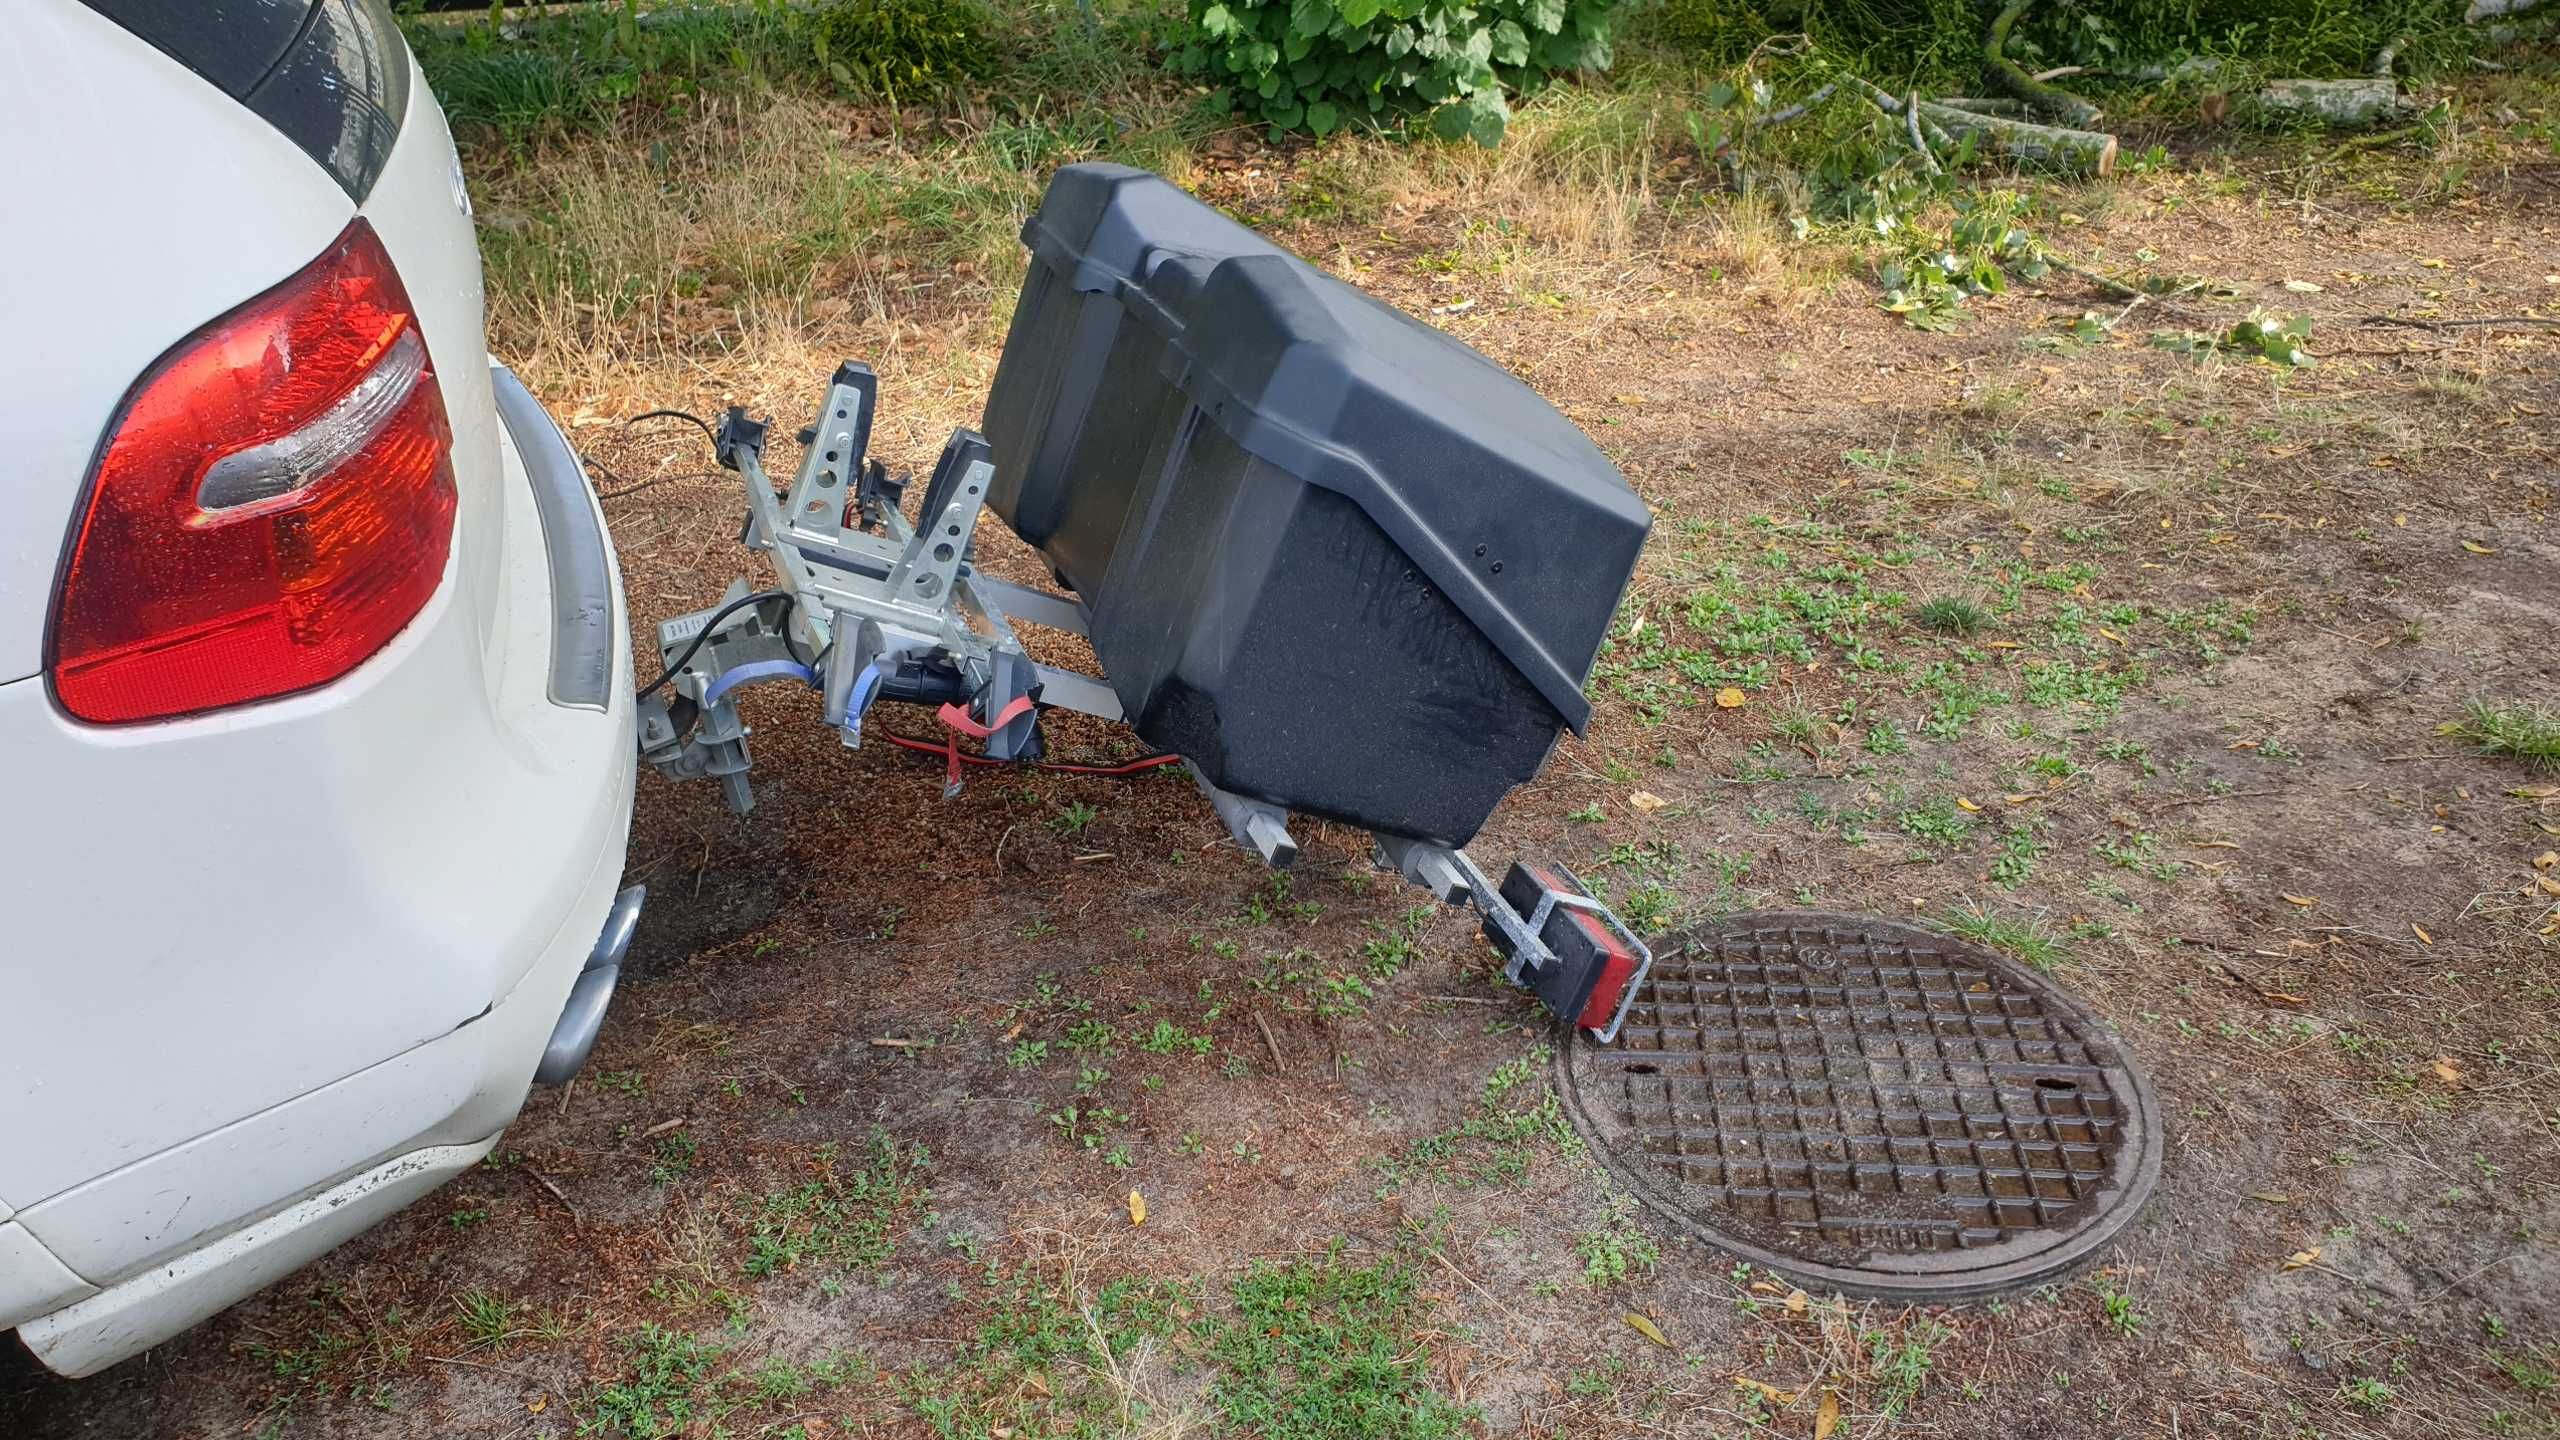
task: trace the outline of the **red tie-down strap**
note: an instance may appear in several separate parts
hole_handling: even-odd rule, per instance
[[[982,725],[972,718],[965,707],[956,703],[944,703],[937,712],[938,719],[952,732],[964,733],[983,741],[1034,708],[1034,701],[1029,694],[1018,696],[1000,711],[991,724]],[[945,799],[960,794],[963,760],[978,757],[965,757],[958,751],[955,740],[947,735],[941,748],[946,758]]]
[[[1018,696],[1000,711],[991,723],[982,725],[972,719],[966,708],[957,703],[946,703],[939,708],[938,717],[947,727],[983,741],[1032,709],[1035,703],[1029,694]]]

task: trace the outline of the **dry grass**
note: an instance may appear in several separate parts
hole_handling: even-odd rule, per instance
[[[997,340],[1019,266],[1017,234],[1047,169],[996,142],[914,129],[867,135],[868,114],[786,96],[748,109],[722,105],[682,130],[646,141],[582,145],[483,173],[479,185],[494,345],[551,396],[617,404],[682,388],[723,387],[779,367],[822,374],[851,331],[901,344],[920,313],[933,314],[950,338],[973,344]]]
[[[986,116],[931,120],[797,96],[707,100],[692,120],[514,156],[486,151],[473,167],[486,261],[493,346],[555,404],[609,414],[706,394],[767,404],[791,400],[839,357],[856,351],[931,391],[978,386],[1002,336],[1023,262],[1017,236],[1051,170],[1076,159],[1118,159],[1196,184],[1205,161],[1299,217],[1379,225],[1405,216],[1448,220],[1447,269],[1547,303],[1654,285],[1664,265],[1785,291],[1836,274],[1840,256],[1790,242],[1781,197],[1706,198],[1664,161],[1686,152],[1677,106],[1663,91],[1560,88],[1525,108],[1501,149],[1344,134],[1311,152],[1255,153],[1236,131],[1200,130],[1197,115],[1158,104],[1125,132],[1099,142],[1073,125]],[[1357,261],[1310,246],[1317,260],[1349,273]]]

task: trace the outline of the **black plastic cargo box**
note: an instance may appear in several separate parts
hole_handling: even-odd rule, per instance
[[[1649,513],[1596,445],[1525,385],[1462,343],[1326,275],[1156,176],[1125,167],[1089,163],[1061,169],[1023,234],[1033,258],[984,416],[997,467],[988,502],[1088,604],[1095,654],[1141,737],[1185,757],[1219,788],[1383,833],[1463,845],[1510,789],[1536,775],[1561,728],[1587,722],[1584,683],[1649,527]]]

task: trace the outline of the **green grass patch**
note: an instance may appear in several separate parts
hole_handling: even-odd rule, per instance
[[[1009,1272],[991,1264],[983,1277],[990,1289],[977,1335],[956,1363],[939,1370],[916,1368],[896,1378],[898,1396],[943,1440],[987,1440],[1007,1436],[1057,1437],[1061,1440],[1095,1440],[1124,1435],[1147,1408],[1119,1379],[1143,1353],[1184,1333],[1205,1337],[1215,1325],[1203,1315],[1203,1292],[1197,1281],[1120,1277],[1090,1290],[1072,1270],[1051,1278],[1026,1271]]]
[[[838,1352],[804,1364],[772,1356],[747,1364],[735,1345],[650,1323],[620,1340],[625,1365],[621,1374],[573,1401],[579,1435],[625,1436],[625,1440],[666,1440],[685,1435],[790,1434],[781,1421],[742,1424],[732,1417],[788,1415],[810,1411],[809,1397],[873,1378],[871,1362],[856,1353]]]
[[[2475,699],[2467,703],[2462,717],[2445,727],[2445,732],[2471,744],[2483,754],[2520,760],[2530,768],[2545,772],[2560,771],[2560,708],[2534,704],[2499,704]]]
[[[841,1270],[875,1270],[894,1253],[896,1234],[907,1212],[927,1196],[921,1177],[930,1159],[924,1147],[902,1145],[884,1131],[875,1129],[864,1149],[860,1166],[840,1166],[835,1146],[821,1146],[810,1166],[810,1179],[764,1197],[754,1213],[744,1270],[750,1276],[765,1277],[789,1271],[808,1261]]]
[[[1960,850],[1970,841],[1976,824],[1955,804],[1952,797],[1941,794],[1901,812],[1898,823],[1904,832],[1924,841]]]
[[[628,1368],[623,1376],[599,1388],[587,1399],[579,1432],[626,1436],[633,1440],[654,1440],[687,1432],[704,1409],[714,1365],[725,1349],[721,1344],[650,1323],[622,1341]]]
[[[1413,1268],[1392,1257],[1367,1265],[1351,1265],[1338,1244],[1320,1260],[1257,1263],[1231,1287],[1238,1314],[1218,1335],[1211,1353],[1223,1369],[1211,1388],[1212,1399],[1239,1432],[1323,1440],[1433,1440],[1469,1433],[1475,1414],[1438,1393],[1429,1383],[1429,1353],[1421,1338],[1430,1317]]]
[[[1969,904],[1940,913],[1938,922],[1955,934],[2011,955],[2041,971],[2054,971],[2072,959],[2060,936],[2039,917],[1997,915],[1979,905]]]
[[[1584,1148],[1562,1112],[1559,1099],[1545,1077],[1545,1066],[1552,1053],[1542,1046],[1528,1054],[1499,1066],[1488,1076],[1480,1095],[1477,1113],[1455,1127],[1413,1142],[1402,1153],[1374,1161],[1387,1177],[1379,1192],[1381,1198],[1425,1178],[1464,1187],[1522,1182],[1537,1154],[1576,1155]]]

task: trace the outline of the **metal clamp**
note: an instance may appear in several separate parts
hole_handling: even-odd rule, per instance
[[[1038,623],[1083,633],[1090,625],[1078,601],[978,577],[971,542],[995,475],[987,441],[970,430],[956,430],[945,446],[913,526],[896,507],[904,482],[892,483],[866,452],[879,402],[877,377],[866,366],[848,362],[837,369],[814,424],[800,434],[805,450],[787,492],[779,494],[763,463],[768,426],[732,409],[714,435],[720,463],[740,474],[747,510],[741,541],[764,557],[789,605],[768,617],[775,637],[784,625],[809,661],[802,671],[774,667],[734,674],[736,683],[788,677],[813,679],[821,691],[823,716],[848,746],[859,746],[863,674],[886,689],[890,665],[910,661],[936,668],[936,691],[953,685],[987,714],[1012,713],[1020,697],[1112,720],[1123,718],[1117,693],[1098,679],[1034,662],[1008,622],[1009,607]],[[716,773],[733,809],[753,803],[744,773],[750,759],[725,684],[705,699],[706,689],[747,655],[706,645],[671,679],[672,695],[696,701],[702,721],[663,700],[644,720],[644,758],[674,778]],[[1027,758],[1037,753],[1037,707],[1003,724],[986,742],[993,759]],[[667,637],[689,638],[717,611],[704,609],[661,626],[661,654],[675,653]],[[895,698],[919,698],[906,686]]]

